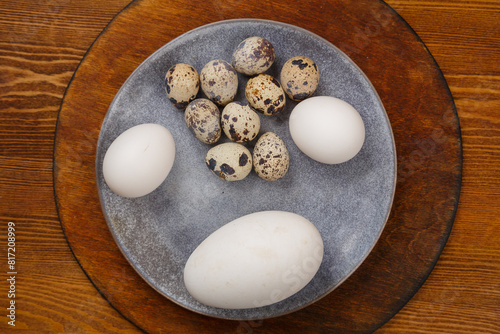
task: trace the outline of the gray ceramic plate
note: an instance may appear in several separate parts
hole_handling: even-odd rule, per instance
[[[102,126],[97,149],[97,182],[103,210],[110,229],[120,249],[137,272],[157,291],[174,302],[196,312],[216,317],[235,319],[250,319],[274,317],[294,311],[313,303],[333,290],[355,271],[373,248],[383,229],[390,212],[395,188],[396,162],[393,135],[384,107],[369,80],[349,58],[329,42],[301,28],[271,21],[243,19],[218,22],[195,29],[177,38],[155,52],[137,68],[120,89],[110,107]],[[320,69],[321,79],[315,95],[335,96],[349,102],[360,112],[366,127],[366,140],[360,153],[350,161],[339,165],[326,165],[313,161],[299,151],[289,135],[287,118],[296,103],[288,100],[284,115],[274,118],[261,115],[261,132],[274,131],[286,142],[290,155],[290,169],[283,179],[273,182],[261,180],[253,171],[244,181],[226,182],[213,175],[205,165],[204,158],[210,147],[197,140],[186,127],[183,113],[172,106],[166,96],[163,79],[168,68],[176,63],[182,62],[192,64],[199,72],[208,61],[219,58],[230,61],[232,52],[241,41],[250,36],[266,37],[276,48],[276,61],[267,73],[279,78],[279,72],[285,61],[294,56],[301,55],[313,58]],[[315,224],[323,237],[325,248],[324,260],[317,274],[307,286],[296,294],[278,303],[265,307],[243,310],[218,309],[201,305],[189,295],[183,283],[183,268],[189,256],[201,241],[221,226],[243,215],[263,210],[282,210],[300,214]],[[102,163],[105,152],[113,140],[126,129],[142,123],[158,123],[168,128],[173,134],[176,144],[176,158],[173,168],[164,183],[150,195],[136,199],[125,199],[112,193],[104,182],[102,171]],[[239,74],[239,88],[236,100],[245,102],[244,89],[247,78]]]

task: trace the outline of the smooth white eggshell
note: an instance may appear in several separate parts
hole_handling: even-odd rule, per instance
[[[309,98],[296,105],[291,114],[289,120],[289,127],[291,136],[294,142],[301,151],[311,158],[322,163],[329,164],[336,164],[345,162],[351,159],[358,154],[362,147],[365,139],[365,129],[363,121],[357,110],[350,104],[340,99],[328,96],[318,96]]]
[[[175,156],[175,145],[174,140],[169,130],[162,126],[157,124],[142,124],[133,127],[125,131],[114,140],[106,152],[103,162],[103,172],[105,181],[111,190],[121,196],[131,198],[141,197],[155,190],[165,179],[171,170]]]
[[[262,211],[243,216],[221,227],[204,240],[193,252],[186,263],[184,271],[184,281],[187,289],[192,296],[202,303],[213,307],[231,309],[244,309],[269,305],[287,298],[300,290],[314,277],[323,259],[323,243],[320,233],[310,221],[295,213],[280,211]]]

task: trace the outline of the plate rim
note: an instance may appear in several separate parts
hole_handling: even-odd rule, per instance
[[[364,71],[343,51],[333,43],[319,35],[299,26],[292,24],[274,20],[255,18],[235,18],[221,20],[205,24],[185,32],[172,39],[157,49],[148,56],[135,68],[121,85],[109,105],[99,128],[99,134],[96,145],[96,153],[94,166],[97,191],[100,207],[109,231],[118,248],[128,263],[141,278],[151,287],[163,297],[187,310],[206,316],[219,319],[240,321],[263,320],[282,316],[299,311],[319,301],[343,284],[362,265],[378,243],[387,223],[393,208],[397,182],[397,174],[398,168],[396,144],[393,129],[385,107],[378,93],[373,84]],[[314,38],[334,49],[364,78],[366,83],[374,95],[381,109],[381,114],[387,125],[389,137],[391,144],[393,164],[393,170],[392,185],[386,213],[378,233],[373,242],[359,262],[337,283],[318,297],[297,307],[278,314],[262,317],[226,317],[205,312],[188,306],[171,297],[161,290],[146,277],[143,273],[132,261],[128,255],[127,251],[118,238],[112,226],[108,213],[104,208],[104,200],[99,182],[100,177],[99,162],[99,154],[97,153],[101,146],[101,131],[108,118],[109,112],[127,83],[133,79],[137,72],[168,45],[200,30],[204,30],[213,26],[244,22],[249,23],[259,23],[280,26],[301,32]]]

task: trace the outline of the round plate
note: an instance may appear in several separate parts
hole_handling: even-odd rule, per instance
[[[102,126],[97,147],[96,163],[97,183],[102,207],[109,227],[120,249],[137,272],[159,293],[190,310],[215,317],[234,319],[262,319],[281,315],[303,308],[329,293],[350,276],[368,255],[382,232],[390,211],[395,190],[396,158],[394,140],[386,113],[377,93],[366,76],[347,56],[329,42],[312,33],[294,26],[265,20],[240,19],[219,22],[200,27],[182,35],[159,49],[140,65],[124,83],[111,104]],[[264,181],[253,172],[241,182],[227,182],[213,175],[205,165],[204,158],[211,146],[201,143],[189,132],[184,121],[184,113],[173,106],[165,95],[164,76],[169,67],[180,62],[191,64],[200,72],[207,62],[214,59],[230,60],[233,51],[242,40],[251,36],[261,36],[271,41],[276,51],[276,61],[266,73],[278,78],[281,67],[288,58],[299,55],[310,57],[316,62],[321,74],[319,86],[315,94],[338,97],[352,104],[362,116],[366,129],[366,138],[362,149],[356,157],[345,163],[337,165],[326,165],[313,161],[298,150],[288,132],[288,116],[296,103],[288,99],[286,109],[280,117],[261,116],[261,134],[268,131],[276,132],[286,143],[290,156],[290,169],[283,179],[273,182]],[[191,252],[209,235],[223,225],[243,215],[263,210],[280,210],[294,212],[307,218],[317,227],[323,237],[325,248],[323,263],[312,281],[298,293],[280,302],[264,307],[242,310],[217,309],[203,305],[190,296],[183,283],[183,268]],[[136,199],[123,198],[111,192],[105,183],[102,173],[102,160],[107,149],[116,137],[128,128],[143,123],[155,123],[163,125],[172,132],[176,145],[176,158],[173,168],[164,183],[149,195]],[[248,77],[238,74],[239,88],[235,100],[245,102],[244,89]],[[199,97],[204,97],[200,90]]]

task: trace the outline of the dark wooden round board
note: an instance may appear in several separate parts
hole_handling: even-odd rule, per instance
[[[280,1],[178,1],[140,0],[131,3],[109,24],[84,57],[67,90],[61,107],[57,128],[54,157],[54,176],[56,199],[61,222],[69,243],[79,263],[98,290],[118,311],[144,331],[152,333],[194,333],[199,332],[234,333],[280,333],[373,332],[397,313],[416,292],[431,272],[448,238],[453,222],[460,192],[462,163],[460,129],[452,97],[440,69],[418,36],[389,6],[380,0]],[[304,28],[328,40],[346,53],[369,78],[380,96],[389,116],[395,137],[398,160],[398,178],[392,211],[384,231],[372,252],[359,268],[342,285],[320,301],[294,313],[261,321],[235,321],[212,318],[189,311],[163,297],[147,284],[128,263],[115,243],[103,216],[97,191],[95,167],[97,142],[102,121],[115,94],[134,69],[157,49],[185,32],[207,23],[234,18],[259,18],[283,22]]]

